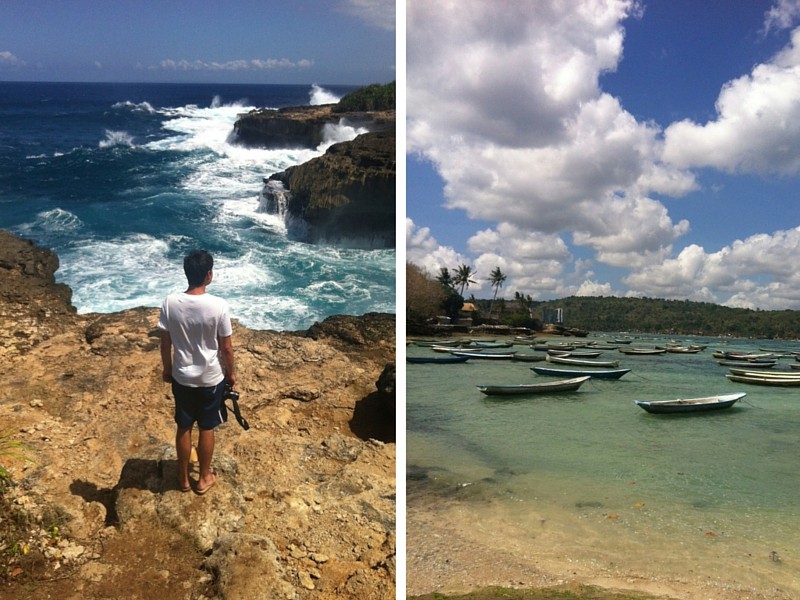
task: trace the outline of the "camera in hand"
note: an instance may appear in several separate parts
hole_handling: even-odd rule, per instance
[[[242,415],[238,403],[239,397],[239,393],[233,390],[230,385],[226,383],[224,387],[223,396],[223,403],[227,400],[231,400],[232,410],[237,421],[243,429],[248,430],[250,426],[246,419]]]

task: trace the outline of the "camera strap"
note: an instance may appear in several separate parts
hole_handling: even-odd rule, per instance
[[[228,399],[232,402],[232,411],[237,421],[241,427],[245,430],[249,430],[250,426],[246,419],[242,415],[240,409],[239,404],[237,400],[233,398],[229,398],[226,399],[226,403]]]

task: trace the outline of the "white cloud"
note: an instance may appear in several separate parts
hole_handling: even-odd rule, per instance
[[[767,32],[773,29],[787,29],[792,27],[800,18],[800,1],[796,0],[778,0],[776,4],[766,13],[764,27]]]
[[[430,228],[416,226],[412,220],[406,218],[406,260],[421,267],[433,276],[437,276],[442,266],[452,270],[463,264],[471,264],[471,260],[456,252],[452,247],[440,246],[431,233]]]
[[[25,66],[26,62],[20,59],[15,55],[11,52],[6,50],[7,51],[0,51],[0,67],[7,66],[18,67]]]
[[[714,167],[728,172],[795,174],[800,173],[800,27],[793,32],[791,43],[769,63],[757,65],[750,74],[727,83],[723,88],[716,103],[717,119],[702,125],[686,120],[670,125],[665,132],[664,160],[679,168]]]
[[[344,0],[342,7],[346,12],[373,26],[389,31],[394,31],[396,24],[396,4],[395,0]]]
[[[308,68],[314,65],[312,60],[304,59],[293,61],[286,58],[272,59],[235,60],[222,62],[196,60],[192,61],[167,59],[161,61],[156,65],[148,67],[152,70],[189,71],[256,71],[282,69]]]
[[[444,181],[445,206],[483,224],[466,245],[481,279],[498,265],[509,276],[504,290],[551,297],[570,294],[651,296],[721,302],[784,302],[800,308],[791,290],[800,290],[800,279],[791,275],[791,254],[799,249],[796,231],[754,236],[709,253],[699,246],[680,247],[680,239],[692,229],[688,220],[672,217],[660,195],[679,197],[699,188],[694,170],[708,167],[733,173],[794,175],[800,173],[800,27],[784,50],[720,89],[715,119],[703,125],[683,120],[662,130],[656,123],[637,121],[620,100],[601,90],[600,75],[615,69],[622,56],[625,19],[641,16],[641,6],[631,0],[546,0],[498,4],[481,0],[442,2],[407,1],[407,150],[431,162]],[[800,17],[800,0],[781,0],[765,18],[765,26],[785,28]],[[430,246],[428,258],[423,244],[413,246],[417,262],[457,253],[453,248],[440,248],[426,226],[415,230]],[[628,270],[618,288],[597,278],[593,266],[610,266]],[[567,243],[591,250],[593,270],[578,264]],[[461,256],[447,266],[471,261]]]
[[[665,260],[660,264],[648,266],[629,275],[624,280],[638,295],[669,298],[686,298],[701,301],[722,302],[727,305],[754,308],[800,308],[800,275],[794,267],[794,258],[800,251],[800,227],[776,232],[770,235],[760,234],[736,241],[717,252],[707,253],[702,247],[695,245],[686,246],[675,258]]]

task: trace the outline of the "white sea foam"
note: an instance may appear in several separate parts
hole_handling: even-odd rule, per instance
[[[112,105],[112,108],[119,109],[127,109],[131,110],[135,112],[145,112],[150,114],[154,114],[157,112],[150,103],[145,101],[138,103],[134,103],[130,101],[124,101],[122,102],[118,102]]]
[[[323,153],[333,144],[341,142],[350,141],[356,138],[357,136],[368,132],[367,128],[356,128],[347,123],[346,120],[342,119],[336,124],[326,124],[323,128],[323,142],[317,148],[318,152]]]
[[[309,93],[310,99],[309,104],[314,105],[333,104],[338,103],[341,98],[328,90],[314,83]]]
[[[24,224],[19,227],[21,233],[25,233],[36,230],[40,230],[52,233],[75,231],[81,228],[83,224],[79,218],[70,211],[59,208],[49,210],[37,213],[36,218],[33,222]]]
[[[169,241],[142,234],[136,234],[110,240],[85,240],[60,253],[61,266],[57,274],[60,279],[68,281],[73,289],[73,303],[78,307],[80,313],[99,312],[111,312],[139,306],[158,306],[165,294],[182,284],[182,273],[176,271],[174,261],[168,258]]]
[[[99,148],[106,148],[118,146],[134,147],[133,138],[128,132],[122,131],[105,130],[106,137],[99,142]]]

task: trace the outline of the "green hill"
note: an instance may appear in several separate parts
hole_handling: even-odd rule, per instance
[[[590,331],[626,331],[638,333],[661,333],[675,335],[697,335],[747,337],[770,339],[800,339],[800,311],[787,310],[777,311],[765,311],[726,307],[710,303],[644,298],[592,297],[570,297],[562,299],[544,302],[533,302],[531,307],[537,317],[541,319],[545,309],[563,308],[564,325]]]

